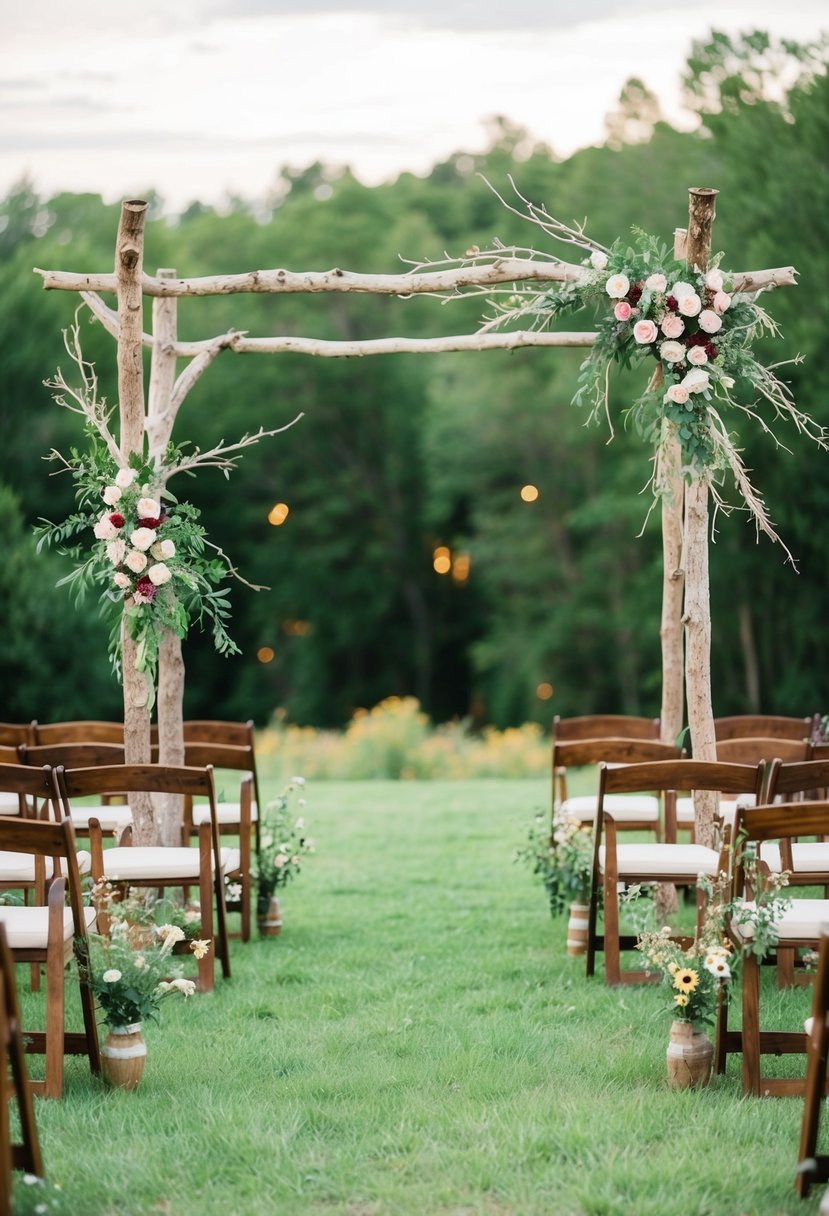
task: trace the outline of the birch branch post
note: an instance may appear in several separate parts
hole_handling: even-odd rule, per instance
[[[124,465],[132,453],[143,453],[145,418],[143,379],[143,302],[142,287],[144,227],[148,203],[141,201],[128,201],[122,205],[115,255],[115,278],[117,282],[118,314],[117,363],[119,397],[120,449]],[[137,649],[126,629],[126,612],[121,622],[125,760],[131,764],[149,763],[151,758],[150,721],[148,712],[149,692],[144,674],[136,668]],[[154,844],[157,840],[152,803],[149,794],[134,794],[131,800],[136,844]]]
[[[686,490],[684,550],[685,585],[685,607],[683,619],[686,637],[686,693],[693,758],[705,762],[715,762],[717,758],[711,687],[711,625],[708,552],[709,513],[708,508],[709,484],[707,474],[693,479]],[[718,191],[708,188],[691,188],[689,192],[689,219],[687,243],[687,264],[690,271],[705,273],[711,254],[711,237]],[[717,793],[697,791],[694,796],[695,818],[695,836],[698,843],[711,847],[714,843],[714,825],[717,808]]]

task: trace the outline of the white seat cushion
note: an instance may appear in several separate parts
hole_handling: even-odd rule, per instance
[[[700,873],[713,877],[718,871],[719,855],[716,850],[693,844],[634,843],[617,845],[616,853],[619,878],[660,878],[667,875],[676,875],[693,879]],[[599,868],[604,872],[606,848],[602,845],[599,850]]]
[[[725,824],[733,827],[737,808],[756,805],[756,797],[751,794],[743,794],[734,799],[721,799],[719,803],[719,812]],[[695,822],[693,797],[681,797],[676,799],[676,820],[678,826],[693,827]]]
[[[33,854],[4,851],[0,851],[0,882],[11,883],[18,881],[22,883],[33,883],[35,878],[35,862]],[[91,855],[86,851],[79,851],[77,855],[79,871],[81,875],[89,873],[91,866]],[[46,878],[52,878],[52,858],[46,856],[44,868]]]
[[[218,825],[239,825],[241,812],[239,803],[221,802],[216,804]],[[197,826],[204,822],[210,822],[209,804],[200,803],[193,806],[193,823]],[[256,802],[251,801],[251,822],[256,822],[258,818],[258,810]]]
[[[605,795],[604,808],[619,823],[635,821],[657,824],[659,820],[659,800],[651,795],[617,795]],[[584,822],[594,822],[598,799],[596,795],[570,797],[561,804],[560,813]]]
[[[104,852],[105,875],[111,881],[131,881],[136,880],[186,878],[198,880],[200,854],[198,848],[134,846],[109,849]],[[222,868],[224,869],[224,856],[229,850],[221,849]]]
[[[34,907],[0,906],[0,922],[4,926],[10,949],[44,949],[47,944],[49,909],[43,906]],[[71,910],[66,908],[63,915],[64,942],[68,942],[73,937],[74,927]],[[88,932],[95,928],[96,910],[91,907],[83,907],[83,913]]]
[[[70,807],[70,817],[74,827],[87,829],[90,819],[94,818],[98,820],[103,831],[120,834],[124,829],[132,824],[133,818],[130,807],[123,805],[96,806]]]
[[[823,874],[829,871],[829,843],[804,843],[792,842],[792,853],[793,871],[797,874]],[[780,844],[773,842],[762,842],[760,848],[760,856],[772,872],[780,873],[782,867]]]
[[[0,816],[12,816],[19,815],[19,798],[18,794],[7,791],[0,791]]]
[[[808,940],[819,938],[829,919],[829,900],[821,899],[794,899],[789,908],[784,911],[775,923],[775,927],[781,942],[803,939]],[[753,926],[749,924],[741,926],[734,918],[731,923],[736,936],[748,939],[754,936]],[[754,906],[748,902],[749,907]]]
[[[241,862],[241,857],[240,850],[236,848],[222,848],[223,869],[223,873],[227,874],[235,872],[239,870]]]

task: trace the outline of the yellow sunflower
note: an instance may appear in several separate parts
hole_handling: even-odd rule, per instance
[[[680,993],[689,993],[694,991],[699,983],[699,976],[698,972],[690,968],[680,968],[674,976],[673,981],[673,986],[678,989]]]
[[[684,993],[677,993],[674,998],[675,1003],[677,1006],[684,1007],[688,1005],[689,1001],[689,997]]]

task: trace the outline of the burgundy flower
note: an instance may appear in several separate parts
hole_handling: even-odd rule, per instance
[[[119,513],[113,513],[108,516],[110,522],[114,527],[119,528],[123,527],[125,523],[125,519],[123,515]]]
[[[709,335],[699,330],[698,332],[684,336],[684,342],[687,347],[701,346],[706,347],[710,342]]]
[[[161,518],[140,518],[138,522],[140,528],[141,527],[152,529],[157,529],[164,520]]]
[[[639,301],[642,295],[643,289],[642,283],[638,282],[633,284],[629,290],[627,297],[632,306],[635,306]]]
[[[144,576],[137,581],[135,591],[148,600],[154,599],[158,589],[148,576]]]
[[[669,294],[666,298],[666,305],[670,310],[674,311],[678,311],[678,302],[675,296]]]
[[[718,350],[716,346],[713,342],[710,341],[706,343],[704,348],[709,360],[715,360],[718,354]]]

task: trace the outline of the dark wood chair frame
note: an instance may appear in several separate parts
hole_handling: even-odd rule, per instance
[[[769,737],[799,741],[809,738],[812,730],[812,719],[808,717],[801,718],[776,715],[735,715],[714,718],[715,737],[718,742],[722,740],[749,737]]]
[[[604,811],[604,799],[607,794],[624,793],[645,789],[660,792],[669,806],[679,790],[707,790],[719,793],[760,795],[764,779],[764,764],[754,766],[700,762],[683,758],[617,767],[600,764],[599,799],[594,827],[593,865],[588,923],[587,976],[594,976],[596,953],[604,952],[606,982],[612,985],[651,982],[658,978],[640,970],[622,971],[621,952],[636,948],[637,936],[620,933],[618,886],[619,877],[616,865],[617,826],[611,814]],[[666,883],[696,891],[697,911],[697,927],[701,926],[705,905],[705,894],[697,888],[696,877],[691,878],[683,871],[661,873],[656,877],[643,871],[640,875],[625,875],[625,883],[648,882]],[[604,933],[597,932],[600,897],[604,908]],[[726,834],[721,852],[720,867],[727,864],[728,839]],[[599,863],[603,838],[606,842],[604,870]],[[679,935],[673,939],[687,946],[692,939]],[[663,848],[682,847],[669,840]]]
[[[718,1013],[715,1054],[715,1072],[723,1074],[728,1054],[741,1054],[743,1091],[746,1096],[795,1096],[804,1093],[804,1078],[765,1077],[762,1072],[763,1055],[802,1054],[806,1052],[806,1034],[801,1031],[770,1031],[760,1029],[760,969],[763,964],[775,965],[777,952],[772,952],[761,961],[756,955],[747,953],[743,956],[741,994],[742,1025],[740,1030],[729,1030],[728,1025],[728,1002],[722,1002]],[[752,898],[752,893],[746,884],[744,858],[746,846],[757,846],[766,841],[782,841],[802,836],[820,835],[829,832],[829,801],[754,806],[738,810],[735,825],[735,858],[733,894]],[[786,948],[818,949],[819,936],[805,936],[801,938],[786,938]],[[740,948],[739,935],[732,934],[736,948]],[[827,920],[829,920],[829,901],[827,901]]]
[[[213,939],[214,948],[197,961],[199,992],[213,991],[215,956],[220,960],[223,976],[228,979],[231,973],[228,943],[224,882],[215,809],[215,789],[212,768],[179,767],[149,764],[141,765],[107,766],[70,770],[59,767],[54,770],[57,790],[65,812],[73,798],[102,794],[146,792],[205,797],[211,809],[210,821],[201,825],[199,836],[201,929],[203,937]],[[92,876],[95,881],[107,876],[102,834],[97,819],[90,821],[90,848],[92,856]],[[170,875],[162,881],[153,876],[131,878],[123,885],[158,889],[173,887],[187,888],[193,884],[193,875]],[[214,932],[213,898],[216,908]]]
[[[829,1053],[829,931],[824,931],[821,936],[818,951],[818,962],[814,985],[811,1028],[807,1043],[807,1064],[804,1108],[802,1118],[795,1186],[798,1196],[807,1198],[813,1183],[829,1181],[829,1155],[816,1153],[820,1118],[827,1090],[827,1057]]]
[[[553,814],[567,798],[567,769],[572,768],[595,767],[602,763],[626,765],[683,758],[685,752],[669,744],[662,743],[657,739],[607,738],[555,742],[553,752],[553,773],[554,791]],[[656,832],[657,838],[661,838],[662,828],[660,823],[644,819],[640,821],[628,820],[618,825],[621,830]]]
[[[0,1093],[0,1203],[0,1216],[8,1216],[11,1212],[11,1171],[16,1168],[39,1177],[43,1176],[42,1158],[34,1112],[32,1089],[25,1061],[25,1052],[13,960],[7,942],[4,928],[0,924],[0,1087],[4,1088],[10,1075],[10,1090],[17,1109],[20,1139],[12,1142],[9,1115],[9,1106],[4,1094]]]

